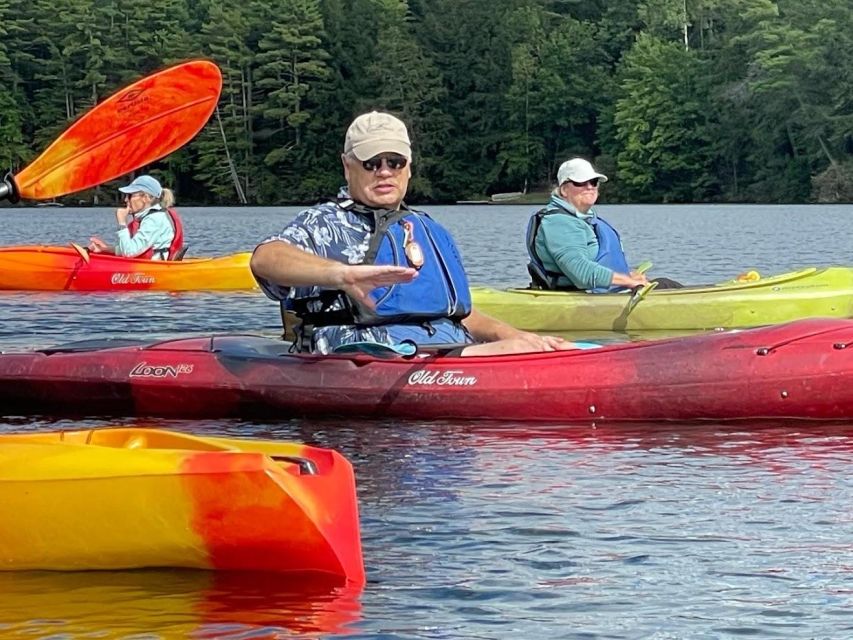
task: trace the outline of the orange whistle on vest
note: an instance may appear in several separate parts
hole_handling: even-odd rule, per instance
[[[413,224],[409,221],[403,221],[402,223],[404,230],[404,251],[408,262],[414,269],[420,269],[424,263],[424,255],[421,246],[414,240],[413,233]]]

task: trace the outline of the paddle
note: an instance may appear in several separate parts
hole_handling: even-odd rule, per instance
[[[658,282],[653,281],[641,286],[635,287],[624,312],[623,313],[625,319],[645,296],[658,285]],[[652,261],[643,261],[634,271],[643,274],[650,269],[653,265]]]
[[[644,297],[658,285],[657,281],[652,281],[644,285],[635,288],[625,307],[618,317],[614,319],[612,326],[612,331],[626,331],[628,317],[633,310]]]
[[[190,141],[205,124],[216,107],[222,84],[221,72],[214,63],[204,60],[193,60],[152,74],[119,91],[89,110],[56,139],[41,155],[15,176],[7,175],[0,184],[0,197],[15,202],[21,198],[34,199],[48,199],[89,188],[116,178],[167,155]]]
[[[644,274],[653,266],[653,262],[647,260],[640,263],[634,270],[639,273]]]
[[[91,259],[89,253],[87,249],[73,242],[69,243],[73,249],[77,252],[85,263],[89,263]]]
[[[652,281],[642,286],[635,288],[633,293],[628,303],[626,316],[631,313],[631,312],[644,297],[658,285],[658,281]]]

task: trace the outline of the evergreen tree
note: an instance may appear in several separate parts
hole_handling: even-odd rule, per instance
[[[31,116],[27,104],[20,76],[15,72],[10,54],[10,46],[14,47],[19,42],[22,31],[20,23],[13,19],[17,8],[7,0],[0,0],[0,171],[7,172],[17,169],[31,155],[25,143],[25,119]]]
[[[253,53],[248,43],[252,28],[247,7],[214,0],[209,4],[209,13],[202,26],[202,45],[219,66],[223,76],[223,86],[216,123],[205,128],[197,141],[196,176],[212,194],[226,201],[235,199],[236,193],[242,191],[250,201],[256,201],[255,181],[262,164],[255,155],[253,118],[255,114],[254,98]],[[220,131],[224,129],[224,140]]]
[[[496,160],[510,136],[506,129],[509,114],[506,95],[512,81],[511,45],[504,37],[509,17],[522,2],[515,0],[496,0],[486,3],[476,0],[436,0],[420,8],[424,13],[420,27],[416,32],[423,46],[442,73],[447,93],[444,110],[450,120],[450,128],[439,168],[434,174],[436,182],[442,184],[447,197],[485,193],[498,184],[503,168]]]
[[[307,147],[304,133],[313,119],[324,87],[332,74],[326,63],[330,56],[325,49],[322,15],[317,0],[285,0],[269,6],[265,22],[267,26],[258,43],[259,52],[256,57],[256,86],[262,93],[258,99],[258,107],[263,123],[256,128],[256,133],[263,133],[266,152],[264,162],[272,171],[276,179],[270,181],[273,188],[261,196],[264,201],[301,200],[309,198],[314,190],[313,180],[308,180],[303,188],[304,175],[312,171],[315,164],[312,160],[318,150]]]
[[[215,0],[155,0],[142,4],[128,0],[0,0],[0,131],[0,164],[16,170],[49,144],[75,118],[121,86],[178,61],[207,56],[218,62],[225,78],[218,119],[193,142],[152,167],[185,196],[231,202],[241,193],[260,203],[312,200],[335,191],[342,181],[339,155],[345,128],[354,116],[373,108],[398,114],[409,126],[415,153],[410,198],[448,200],[551,184],[557,165],[571,154],[588,156],[616,179],[607,195],[624,199],[790,201],[847,199],[853,179],[853,10],[849,0],[641,0],[378,0],[252,0],[239,6]]]
[[[710,162],[708,129],[705,114],[706,99],[700,83],[701,69],[693,54],[677,44],[665,42],[647,35],[641,35],[632,51],[624,57],[619,74],[619,94],[615,106],[616,139],[620,146],[615,152],[621,186],[631,197],[642,200],[660,200],[674,202],[688,202],[705,198],[714,185],[713,176],[709,174]]]
[[[361,110],[382,109],[395,113],[406,123],[415,151],[412,179],[410,185],[410,197],[418,199],[436,199],[445,195],[435,187],[435,180],[440,181],[443,159],[442,152],[449,139],[450,120],[443,112],[446,95],[439,72],[434,63],[425,56],[411,29],[411,17],[406,0],[377,0],[379,25],[375,54],[364,72],[373,91],[360,99]]]
[[[596,26],[567,17],[558,18],[530,9],[519,9],[512,21],[516,28],[517,41],[513,48],[513,84],[506,97],[511,110],[510,123],[515,125],[514,135],[499,157],[504,160],[508,176],[517,173],[517,183],[547,185],[555,179],[556,167],[570,155],[593,156],[596,138],[596,122],[611,85],[608,56],[600,44]]]

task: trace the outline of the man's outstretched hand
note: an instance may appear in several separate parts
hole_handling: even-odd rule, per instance
[[[419,272],[414,268],[379,265],[342,265],[339,288],[354,299],[370,308],[374,308],[375,304],[369,296],[370,292],[379,287],[385,287],[395,284],[412,282],[417,276]]]

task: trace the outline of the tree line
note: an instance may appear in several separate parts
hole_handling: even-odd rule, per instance
[[[14,172],[33,158],[76,117],[120,87],[162,67],[203,56],[219,64],[225,81],[217,115],[193,142],[150,168],[176,188],[183,202],[277,204],[312,201],[336,191],[342,181],[339,157],[345,128],[356,114],[375,108],[394,112],[408,123],[416,155],[409,199],[424,202],[479,198],[494,192],[548,190],[563,159],[584,155],[610,176],[608,202],[853,202],[853,4],[846,0],[316,0],[148,0],[0,0],[0,164]]]

